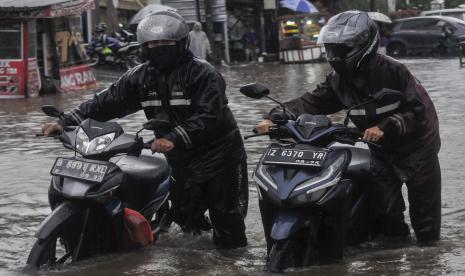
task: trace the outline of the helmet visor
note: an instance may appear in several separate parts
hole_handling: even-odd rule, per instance
[[[368,41],[368,32],[354,26],[344,25],[325,25],[322,29],[319,35],[317,43],[318,45],[329,44],[344,44],[350,47],[353,47],[364,44]]]
[[[328,58],[331,59],[335,58],[344,59],[351,55],[354,50],[358,49],[358,47],[355,47],[357,48],[347,46],[344,44],[331,44],[327,43],[325,46]]]

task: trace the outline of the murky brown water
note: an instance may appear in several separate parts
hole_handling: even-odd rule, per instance
[[[465,69],[459,70],[457,60],[417,59],[418,60],[403,60],[428,90],[436,106],[439,115],[443,145],[440,155],[443,177],[443,221],[442,240],[437,247],[419,248],[413,242],[399,246],[366,245],[362,248],[352,248],[343,262],[335,264],[290,271],[293,275],[438,275],[442,274],[465,275],[465,211],[461,211],[465,194],[465,163],[463,159],[465,150]],[[42,104],[53,104],[68,110],[84,100],[93,97],[91,93],[46,96],[42,98],[22,100],[0,100],[0,274],[10,275],[19,272],[23,266],[34,240],[33,235],[39,224],[49,212],[47,197],[50,168],[56,156],[70,154],[58,142],[51,139],[39,139],[34,137],[41,124],[50,120],[39,111]],[[46,274],[87,275],[112,275],[126,274],[147,275],[156,274],[185,275],[237,275],[264,274],[265,241],[263,236],[255,189],[252,185],[249,212],[246,222],[249,246],[243,250],[219,251],[212,246],[209,235],[194,237],[182,234],[175,226],[156,245],[137,251],[100,257],[59,270],[42,272]],[[273,95],[282,100],[293,98],[305,91],[313,88],[318,81],[322,80],[329,67],[325,64],[287,65],[266,64],[262,65],[235,66],[220,69],[228,84],[227,91],[231,106],[243,133],[247,134],[266,111],[275,105],[269,102],[253,100],[244,97],[237,91],[243,84],[259,81],[267,85]],[[251,171],[261,152],[269,141],[261,140],[245,141],[249,157],[249,171]],[[143,113],[137,113],[119,120],[126,132],[134,133],[144,121]],[[103,87],[118,77],[118,73],[99,72]]]

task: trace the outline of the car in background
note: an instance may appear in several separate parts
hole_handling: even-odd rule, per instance
[[[435,10],[425,11],[421,12],[420,16],[447,16],[454,17],[458,19],[463,20],[465,21],[465,8],[455,8],[451,9],[445,9]]]
[[[445,16],[422,16],[400,19],[395,21],[389,35],[386,50],[387,54],[393,56],[422,55],[431,55],[452,54],[456,52],[458,42],[465,41],[465,21],[456,18]]]

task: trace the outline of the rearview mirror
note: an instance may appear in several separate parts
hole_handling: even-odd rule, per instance
[[[268,95],[270,90],[263,85],[259,83],[252,83],[243,86],[240,88],[240,92],[246,96],[252,98],[256,99],[260,99]]]
[[[58,117],[63,114],[63,112],[55,107],[56,106],[48,105],[43,105],[45,106],[41,106],[42,111],[48,116],[53,117]]]
[[[172,128],[172,125],[170,121],[157,119],[151,119],[143,124],[143,128],[146,130],[158,131],[161,130],[167,130]]]

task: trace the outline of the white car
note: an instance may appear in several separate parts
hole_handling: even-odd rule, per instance
[[[460,8],[446,9],[435,10],[425,11],[421,12],[420,16],[438,16],[438,15],[454,17],[465,21],[465,5],[462,5],[458,7]]]

